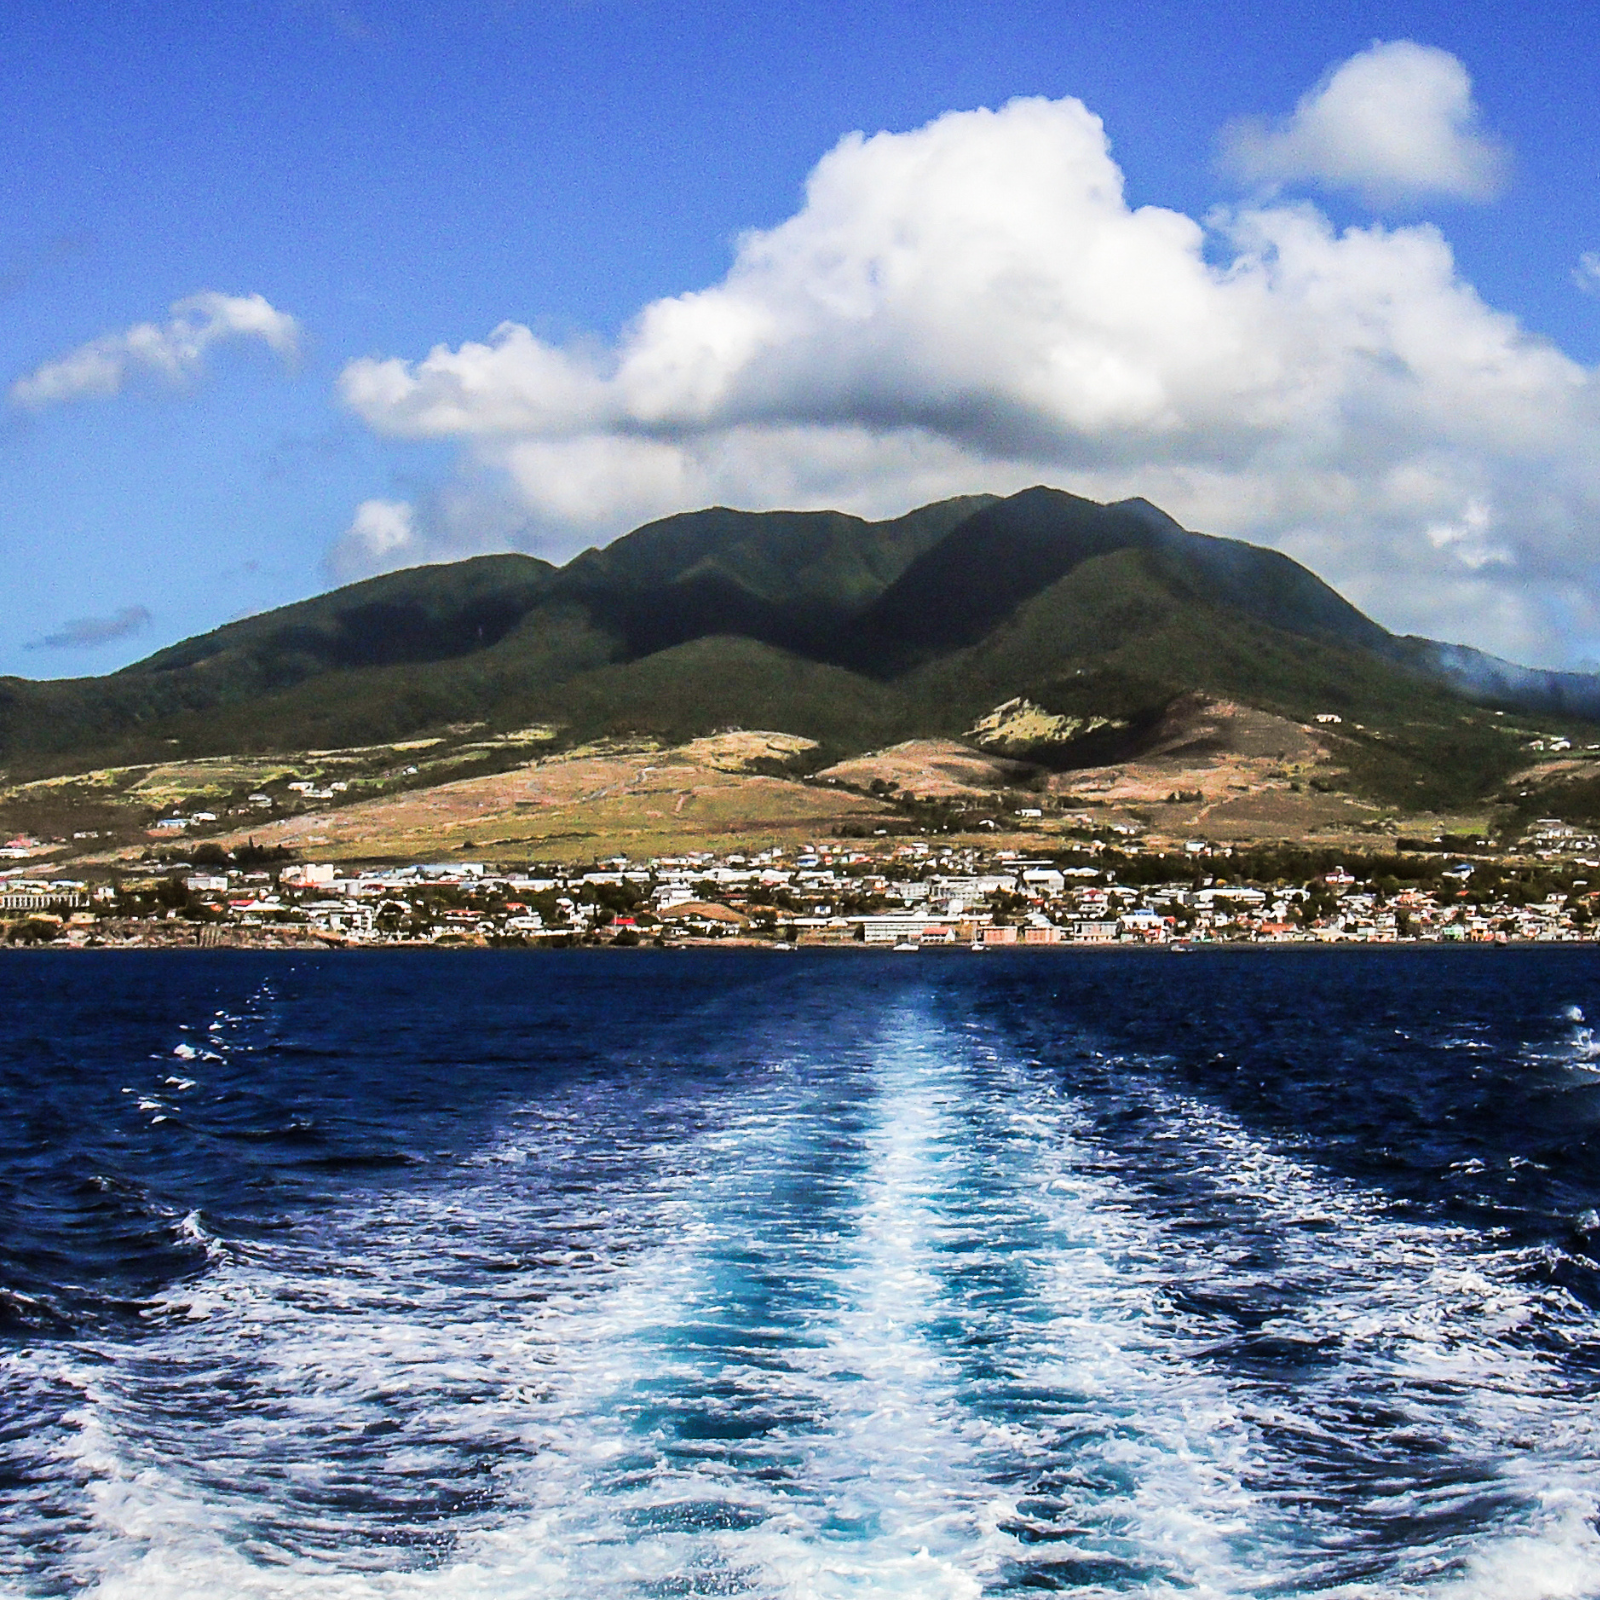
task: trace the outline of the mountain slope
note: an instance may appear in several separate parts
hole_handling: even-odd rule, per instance
[[[1039,755],[1053,766],[1106,759],[1135,746],[1179,695],[1195,692],[1241,700],[1304,723],[1318,712],[1345,716],[1349,761],[1376,782],[1434,789],[1429,763],[1454,762],[1478,788],[1506,769],[1514,748],[1469,708],[1474,697],[1554,715],[1600,711],[1600,680],[1530,672],[1459,648],[1390,635],[1303,567],[1277,552],[1190,532],[1141,499],[1106,506],[1046,487],[1000,499],[969,496],[875,523],[833,512],[748,513],[719,508],[662,519],[559,567],[526,556],[493,556],[390,574],[189,639],[106,678],[54,682],[0,681],[0,756],[14,775],[186,754],[286,751],[391,741],[456,726],[557,725],[568,740],[638,731],[679,739],[732,724],[780,727],[841,753],[912,735],[960,737],[998,703],[1022,695],[1062,726],[1094,724],[1091,737],[1058,739]]]
[[[1600,675],[1527,668],[1466,646],[1407,636],[1398,641],[1403,659],[1462,694],[1480,703],[1511,709],[1526,709],[1592,720],[1600,719]]]
[[[1026,603],[1086,563],[1120,552],[1140,552],[1156,561],[1172,593],[1225,606],[1256,621],[1297,635],[1390,654],[1393,638],[1306,569],[1280,553],[1243,543],[1188,532],[1149,503],[1136,500],[1105,506],[1053,489],[1034,488],[983,509],[909,566],[860,616],[846,653],[866,669],[891,672],[978,642]]]
[[[887,522],[871,523],[835,512],[743,513],[720,508],[669,518],[641,528],[601,550],[586,551],[563,568],[552,591],[585,606],[598,627],[616,637],[620,658],[633,659],[711,634],[737,634],[810,655],[828,655],[828,642],[912,563],[993,500],[990,496],[972,496],[939,502]]]

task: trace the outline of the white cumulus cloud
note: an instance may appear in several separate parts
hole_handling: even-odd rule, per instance
[[[1466,67],[1447,51],[1403,40],[1377,43],[1334,68],[1321,84],[1301,98],[1291,116],[1279,122],[1254,117],[1237,120],[1223,134],[1226,163],[1248,181],[1281,184],[1309,181],[1358,192],[1379,205],[1436,196],[1479,201],[1494,197],[1504,181],[1507,161],[1505,149],[1483,129]]]
[[[1200,221],[1161,207],[1130,208],[1101,123],[1077,100],[1020,99],[996,110],[951,113],[908,133],[847,136],[812,171],[801,209],[777,227],[745,236],[722,283],[647,305],[611,349],[558,347],[509,322],[481,342],[438,346],[418,360],[363,358],[342,373],[344,400],[380,433],[463,443],[463,482],[498,481],[519,527],[497,539],[557,555],[665,513],[703,504],[827,506],[884,516],[944,494],[1052,482],[1102,499],[1142,493],[1192,526],[1280,546],[1308,562],[1391,625],[1435,632],[1543,663],[1600,652],[1600,420],[1595,375],[1487,304],[1458,273],[1446,239],[1432,226],[1335,228],[1309,203],[1263,202]],[[471,543],[470,516],[412,524],[391,565],[449,554]]]
[[[349,527],[334,545],[328,556],[327,567],[336,578],[345,581],[409,565],[422,559],[415,506],[408,502],[370,498],[358,506]]]
[[[143,371],[177,382],[198,373],[209,348],[223,339],[256,338],[287,360],[298,350],[299,330],[295,318],[275,308],[261,295],[235,296],[205,290],[174,303],[165,323],[144,323],[100,336],[12,383],[9,393],[14,403],[33,409],[67,401],[115,396],[133,374]]]

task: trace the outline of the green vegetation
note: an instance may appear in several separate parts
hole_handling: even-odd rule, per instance
[[[1287,556],[1186,531],[1141,500],[1106,506],[1042,487],[1003,500],[970,496],[877,524],[832,512],[747,513],[720,508],[664,519],[558,568],[526,556],[493,556],[392,574],[218,629],[102,679],[0,682],[0,756],[10,781],[6,825],[41,832],[65,804],[77,828],[126,822],[134,777],[111,793],[89,771],[358,749],[372,754],[348,773],[349,800],[515,764],[527,751],[495,736],[535,723],[549,725],[550,747],[639,734],[672,743],[725,727],[776,728],[818,741],[809,768],[914,736],[958,737],[998,704],[1022,695],[1040,712],[1039,723],[1082,731],[1007,752],[1056,771],[1128,759],[1146,750],[1181,695],[1234,699],[1307,725],[1318,714],[1343,719],[1318,730],[1330,756],[1305,783],[1348,792],[1400,813],[1505,802],[1517,817],[1549,811],[1600,819],[1600,776],[1563,779],[1560,806],[1535,784],[1520,794],[1507,783],[1528,761],[1530,731],[1473,704],[1461,685],[1480,676],[1488,704],[1516,702],[1577,745],[1596,733],[1569,708],[1600,707],[1600,682],[1498,666],[1465,650],[1391,636]],[[288,776],[244,771],[214,784],[219,805],[239,802]],[[47,794],[24,779],[85,773],[80,792]],[[439,745],[404,762],[392,747],[426,734]]]

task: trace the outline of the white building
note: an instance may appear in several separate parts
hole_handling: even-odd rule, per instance
[[[919,941],[925,933],[944,930],[953,926],[954,919],[946,915],[909,912],[851,916],[847,921],[862,928],[865,942],[871,944],[891,944]]]

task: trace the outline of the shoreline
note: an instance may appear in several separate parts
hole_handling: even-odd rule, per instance
[[[1577,940],[1545,940],[1508,937],[1491,941],[1459,939],[1358,940],[1284,939],[1152,943],[1091,941],[987,946],[977,952],[966,946],[927,946],[914,951],[897,951],[891,946],[840,943],[796,946],[772,941],[717,939],[641,945],[459,942],[443,943],[430,941],[377,943],[316,939],[293,942],[219,942],[207,944],[166,942],[72,943],[67,942],[0,944],[0,955],[161,953],[170,955],[250,953],[363,955],[397,952],[416,953],[623,956],[693,952],[742,953],[760,952],[853,957],[917,954],[949,959],[973,955],[1046,958],[1070,953],[1100,955],[1118,954],[1177,955],[1255,951],[1493,951],[1551,949],[1600,951],[1600,938]]]

